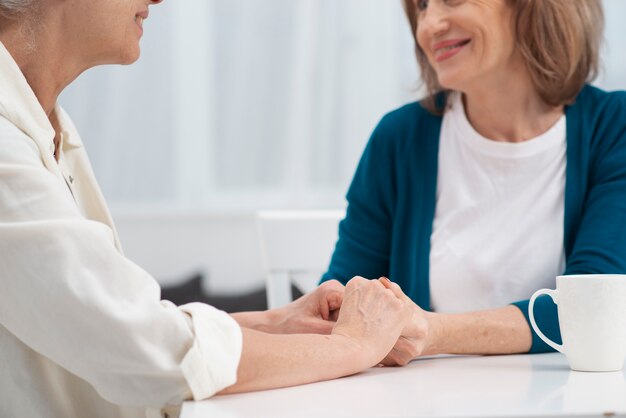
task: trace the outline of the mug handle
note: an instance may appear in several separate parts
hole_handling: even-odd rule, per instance
[[[535,320],[534,315],[534,304],[537,297],[544,294],[550,296],[555,304],[558,304],[558,294],[557,290],[545,289],[540,289],[534,293],[530,299],[528,307],[530,321],[532,326],[534,330],[537,334],[544,342],[557,351],[564,353],[564,349],[563,344],[558,344],[554,342],[544,335],[542,331],[539,328]]]

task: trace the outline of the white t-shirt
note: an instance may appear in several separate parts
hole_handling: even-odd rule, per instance
[[[466,116],[461,95],[454,94],[444,115],[440,139],[436,210],[431,239],[430,268],[430,287],[432,308],[439,312],[463,312],[500,307],[519,300],[527,299],[539,288],[555,286],[555,277],[563,271],[565,258],[563,240],[565,172],[566,168],[566,124],[564,116],[544,134],[520,143],[497,142],[481,136],[471,125]]]

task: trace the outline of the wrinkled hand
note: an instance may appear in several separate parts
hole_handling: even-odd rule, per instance
[[[278,322],[276,326],[280,333],[290,334],[303,333],[330,334],[335,324],[336,319],[343,300],[345,288],[342,284],[335,280],[331,280],[323,283],[312,292],[301,297],[283,308],[279,308],[276,316]]]
[[[391,290],[387,288],[377,280],[368,280],[361,277],[355,277],[347,283],[342,306],[332,334],[344,336],[356,346],[358,354],[369,367],[379,363],[391,349],[407,325],[410,315],[409,306]]]
[[[387,366],[404,366],[417,357],[423,355],[428,345],[428,340],[430,328],[427,313],[418,306],[409,298],[403,293],[399,285],[390,281],[386,278],[381,278],[380,281],[386,288],[391,290],[396,296],[402,300],[407,307],[408,315],[407,324],[402,331],[402,334],[392,349],[383,360],[381,364]]]

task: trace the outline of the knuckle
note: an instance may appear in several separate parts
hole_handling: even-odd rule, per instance
[[[365,280],[365,279],[359,276],[356,276],[349,280],[346,286],[347,287],[358,287],[362,286],[362,285]]]
[[[328,287],[330,287],[335,290],[342,290],[344,289],[344,285],[340,282],[336,280],[332,280],[328,282]]]

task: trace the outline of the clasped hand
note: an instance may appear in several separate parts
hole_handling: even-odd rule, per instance
[[[278,309],[279,314],[275,315],[279,323],[276,326],[280,333],[288,334],[303,333],[330,334],[335,324],[339,310],[342,304],[345,290],[344,286],[336,280],[332,280],[323,283],[312,292],[303,296],[284,307]]]
[[[311,293],[305,295],[280,310],[281,314],[276,316],[281,319],[278,325],[282,333],[307,333],[330,334],[335,326],[340,310],[344,302],[346,288],[339,281],[331,280],[323,283]],[[402,366],[419,356],[427,354],[430,327],[427,313],[418,306],[404,294],[399,286],[385,278],[379,278],[380,284],[393,293],[402,302],[403,306],[401,315],[404,326],[399,337],[392,348],[379,363],[385,366]],[[366,281],[365,279],[356,277],[352,280]]]

